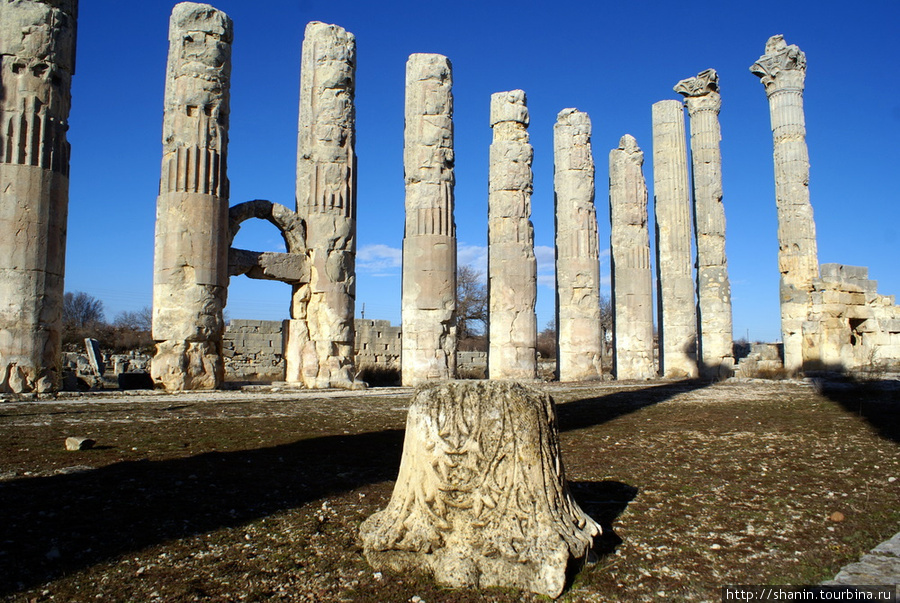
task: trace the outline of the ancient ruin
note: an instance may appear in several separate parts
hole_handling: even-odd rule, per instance
[[[309,269],[309,282],[294,285],[288,336],[288,382],[301,381],[309,388],[355,387],[353,353],[355,293],[356,205],[355,109],[354,104],[356,49],[354,36],[338,26],[312,21],[306,27],[302,53],[296,192],[297,213],[306,225],[306,252]]]
[[[74,74],[77,0],[0,2],[0,175],[0,392],[46,392],[59,388],[61,376],[61,339],[69,179],[69,144],[67,140],[71,79]]]
[[[802,370],[802,323],[806,321],[813,281],[818,275],[816,232],[809,192],[809,165],[803,104],[803,93],[806,69],[806,55],[795,45],[788,45],[780,34],[768,39],[765,54],[749,68],[752,73],[760,77],[769,101],[774,145],[775,180],[778,228],[782,339],[784,344],[784,368],[792,373]]]
[[[434,54],[412,54],[406,65],[406,95],[404,145],[404,167],[406,191],[406,216],[403,245],[402,312],[402,385],[413,386],[431,380],[449,379],[455,375],[456,241],[454,215],[454,183],[452,74],[450,61],[445,56]]]
[[[734,364],[731,296],[725,245],[725,217],[722,186],[721,131],[718,117],[721,106],[717,72],[709,68],[694,77],[680,81],[673,89],[683,95],[690,119],[690,140],[694,205],[694,219],[697,265],[697,326],[699,334],[697,356],[701,376],[707,378],[726,378],[732,376]]]
[[[693,378],[698,376],[696,357],[696,313],[694,299],[693,265],[691,247],[691,211],[683,105],[676,100],[666,100],[652,104],[654,196],[659,318],[659,370],[663,378]]]
[[[525,93],[520,90],[492,94],[490,118],[493,136],[490,152],[489,204],[488,217],[488,294],[489,299],[488,352],[488,376],[492,379],[533,380],[537,378],[537,321],[535,312],[537,277],[537,264],[534,252],[534,236],[531,222],[532,164],[533,153],[527,130],[529,119]]]
[[[654,358],[652,286],[648,216],[648,193],[642,170],[643,154],[632,135],[626,135],[621,138],[618,148],[611,150],[609,160],[609,193],[610,205],[613,324],[614,334],[613,373],[616,379],[651,379],[656,377]]]
[[[591,121],[587,114],[568,107],[559,113],[554,128],[554,173],[556,228],[557,347],[557,376],[560,381],[579,381],[597,379],[602,376],[602,358],[599,293],[599,246],[594,195],[594,165],[591,148]]]
[[[389,506],[368,518],[359,529],[364,552],[371,566],[399,571],[422,570],[432,573],[437,582],[453,587],[510,586],[557,598],[563,590],[570,559],[583,561],[602,528],[578,507],[569,493],[559,448],[555,406],[549,395],[519,383],[494,381],[451,381],[419,388],[409,409],[401,465]]]
[[[163,158],[157,209],[153,298],[153,337],[157,344],[151,372],[154,380],[171,390],[218,388],[225,376],[222,355],[223,315],[228,283],[228,183],[226,166],[229,114],[229,89],[232,22],[226,14],[205,4],[183,2],[174,7],[170,22],[163,136]]]

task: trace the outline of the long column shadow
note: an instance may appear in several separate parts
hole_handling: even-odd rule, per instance
[[[45,477],[23,478],[0,483],[0,595],[8,595],[127,553],[157,544],[242,524],[322,498],[396,478],[403,444],[404,430],[394,429],[375,432],[317,437],[272,447],[223,453],[212,452],[174,460],[123,462],[83,472]],[[680,393],[706,385],[699,382],[680,382],[591,397],[558,406],[559,428],[564,431],[594,426],[657,403]],[[637,492],[625,484],[572,485],[576,498],[603,499],[608,490]],[[602,501],[585,509],[608,527],[628,502],[617,494],[613,508]],[[617,543],[610,539],[601,546],[614,548]]]
[[[900,443],[900,381],[887,379],[873,380],[858,380],[850,376],[834,372],[829,375],[824,374],[816,379],[817,390],[823,395],[842,406],[846,411],[863,417],[884,438]]]

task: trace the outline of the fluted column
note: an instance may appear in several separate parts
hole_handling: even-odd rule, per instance
[[[791,373],[802,369],[802,324],[807,316],[812,282],[818,275],[818,265],[815,226],[808,188],[809,178],[809,161],[806,137],[803,95],[806,66],[806,55],[795,45],[787,45],[780,34],[768,39],[765,54],[750,67],[751,72],[761,78],[769,101],[774,148],[775,181],[778,228],[781,312],[781,319],[785,369]]]
[[[697,279],[698,359],[702,376],[708,378],[723,378],[732,376],[734,367],[731,298],[725,243],[725,214],[722,200],[721,131],[718,117],[721,105],[717,73],[709,68],[695,77],[680,81],[673,89],[684,96],[690,120],[692,172],[693,179],[695,237],[697,253]]]
[[[302,50],[296,190],[297,213],[306,223],[306,251],[310,276],[308,283],[294,285],[286,351],[286,379],[290,382],[301,382],[309,388],[356,387],[354,361],[355,266],[356,241],[356,172],[354,92],[356,57],[355,37],[340,26],[311,21],[306,27]]]
[[[642,170],[643,154],[632,135],[626,135],[621,138],[618,148],[611,150],[609,160],[609,184],[614,345],[613,368],[615,379],[650,379],[656,376],[654,361],[652,287],[648,217],[648,193]]]
[[[493,138],[490,150],[488,237],[488,262],[489,328],[488,375],[492,379],[533,380],[537,378],[536,346],[537,326],[535,311],[537,271],[531,220],[532,164],[533,153],[527,130],[529,119],[525,93],[520,90],[492,94],[490,116]]]
[[[696,357],[696,318],[691,247],[691,212],[683,105],[674,99],[655,103],[652,107],[654,190],[656,226],[659,321],[659,362],[661,375],[666,378],[693,378],[698,376]]]
[[[456,370],[456,330],[455,326],[456,294],[456,241],[454,215],[454,183],[452,71],[450,62],[445,56],[434,54],[412,54],[407,63],[404,144],[405,199],[406,216],[403,250],[402,305],[402,385],[415,386],[427,381],[454,378]]]
[[[602,376],[601,353],[602,348],[599,294],[599,247],[596,214],[594,203],[594,164],[591,149],[591,122],[587,113],[568,108],[559,112],[554,129],[554,171],[556,228],[557,344],[557,374],[560,381],[581,381],[598,379]]]
[[[66,138],[70,105],[71,78],[74,73],[77,0],[30,1],[0,2],[0,392],[47,392],[59,387],[69,173],[69,144]]]
[[[206,4],[183,2],[174,7],[170,21],[163,135],[162,173],[157,206],[152,335],[157,343],[151,369],[153,378],[170,390],[211,389],[220,385],[225,377],[222,357],[223,315],[228,283],[228,185],[226,163],[229,116],[229,89],[232,23],[227,15]]]

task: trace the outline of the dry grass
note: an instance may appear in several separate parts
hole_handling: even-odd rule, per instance
[[[355,393],[267,392],[128,396],[86,396],[75,400],[0,404],[0,595],[12,601],[410,601],[537,601],[538,597],[507,590],[454,591],[437,588],[426,576],[375,574],[363,559],[356,534],[360,521],[387,503],[398,467],[408,390],[394,389]],[[562,601],[716,601],[722,584],[793,584],[814,582],[833,576],[837,569],[900,529],[900,410],[896,392],[876,384],[813,387],[794,381],[738,383],[731,381],[705,387],[698,384],[638,384],[544,385],[557,399],[564,459],[575,498],[609,529],[598,546],[599,560],[579,573]],[[65,452],[62,441],[69,435],[91,436],[99,445],[93,451]],[[843,521],[828,519],[839,511]]]

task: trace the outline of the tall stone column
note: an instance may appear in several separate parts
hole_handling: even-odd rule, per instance
[[[725,247],[725,215],[723,203],[720,141],[721,131],[718,116],[721,105],[717,72],[710,68],[693,77],[680,81],[673,90],[683,95],[690,119],[692,172],[693,178],[695,237],[697,250],[698,356],[701,375],[706,378],[726,378],[732,376],[734,366],[731,298]]]
[[[659,321],[659,356],[660,372],[664,378],[694,378],[698,376],[696,357],[696,340],[697,336],[691,246],[691,209],[688,177],[684,114],[681,102],[666,99],[652,105],[654,195],[655,203]]]
[[[599,295],[599,246],[596,213],[594,203],[594,165],[591,148],[591,122],[588,114],[568,107],[559,113],[554,128],[554,170],[556,229],[557,343],[557,376],[560,381],[582,381],[602,378],[602,340]]]
[[[488,240],[489,349],[488,354],[488,374],[491,379],[531,380],[537,379],[536,343],[537,323],[535,312],[537,271],[531,220],[532,165],[533,151],[527,131],[529,119],[525,93],[520,90],[492,94],[490,118],[494,136],[490,149]]]
[[[226,164],[229,111],[229,89],[232,23],[228,15],[205,4],[182,2],[174,7],[170,22],[163,136],[162,174],[157,205],[152,334],[157,344],[151,367],[152,378],[170,390],[211,389],[220,385],[225,377],[222,356],[223,316],[228,284],[228,184]]]
[[[306,242],[310,276],[309,283],[294,286],[286,350],[286,379],[290,382],[303,382],[308,388],[350,387],[363,386],[355,381],[354,354],[355,263],[356,243],[356,174],[354,97],[356,56],[355,37],[341,27],[312,21],[306,28],[302,51],[296,191],[297,214],[306,222]]]
[[[654,360],[652,287],[648,217],[648,193],[642,170],[643,153],[631,135],[625,135],[620,140],[618,148],[611,150],[609,160],[609,184],[614,345],[613,369],[616,379],[653,379],[656,375]]]
[[[66,138],[70,105],[71,78],[74,72],[77,0],[24,1],[0,3],[0,392],[46,392],[58,388],[60,379],[60,358],[69,174],[69,144]]]
[[[787,45],[780,34],[768,39],[764,55],[750,67],[751,72],[761,78],[769,101],[774,145],[775,182],[778,225],[781,319],[785,369],[791,373],[802,369],[802,324],[807,316],[813,280],[818,276],[817,248],[815,226],[808,188],[809,178],[809,164],[803,104],[803,95],[806,66],[806,55],[795,45]]]
[[[408,386],[415,386],[427,381],[454,378],[456,370],[455,296],[456,292],[456,241],[454,215],[454,182],[452,73],[450,61],[445,56],[434,54],[412,54],[407,63],[404,144],[405,199],[406,216],[403,250],[402,303],[402,384]]]

